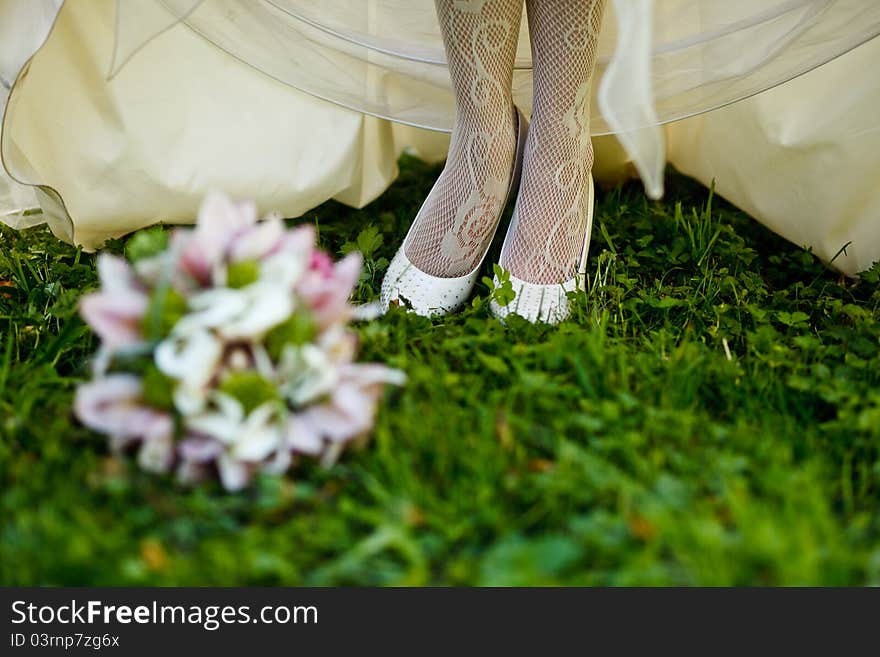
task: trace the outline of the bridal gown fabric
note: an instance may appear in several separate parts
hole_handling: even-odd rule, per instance
[[[48,33],[48,37],[15,81],[6,110],[0,147],[4,165],[17,183],[0,177],[0,216],[15,226],[33,220],[21,211],[34,205],[34,191],[50,228],[61,238],[93,249],[107,239],[153,223],[191,222],[200,198],[212,188],[257,200],[261,207],[296,217],[330,197],[358,207],[378,196],[395,179],[397,158],[405,148],[430,161],[444,157],[454,106],[432,0],[295,1],[291,0],[67,0],[53,23],[58,0],[0,0],[0,35],[17,34],[17,40],[0,38],[0,72],[8,82]],[[707,184],[716,178],[718,192],[778,232],[828,261],[848,242],[850,247],[833,264],[850,275],[880,258],[880,118],[880,79],[871,70],[880,55],[880,3],[870,0],[817,1],[619,0],[610,4],[602,34],[593,108],[598,179],[613,180],[636,168],[652,194],[659,192],[658,172],[666,160]],[[531,104],[531,62],[525,25],[517,58],[514,87],[517,104],[528,112]],[[784,83],[776,89],[694,118],[686,118]]]
[[[22,67],[33,52],[40,46],[63,0],[35,0],[28,2],[0,0],[0,117],[12,84]],[[40,220],[23,216],[22,211],[37,206],[37,199],[33,188],[13,182],[0,166],[0,220],[4,220],[15,227],[24,227],[35,221]]]

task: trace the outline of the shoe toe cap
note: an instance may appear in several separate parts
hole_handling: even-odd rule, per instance
[[[433,276],[422,271],[410,262],[401,248],[395,256],[389,266],[382,284],[381,301],[383,310],[387,311],[390,305],[406,302],[412,312],[424,316],[431,317],[444,315],[453,312],[462,306],[471,292],[475,279],[475,275],[456,278],[442,278]]]

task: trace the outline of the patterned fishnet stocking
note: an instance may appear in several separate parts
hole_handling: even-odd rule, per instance
[[[479,262],[494,233],[504,205],[512,171],[516,145],[516,134],[511,91],[513,69],[522,11],[522,0],[435,0],[457,102],[457,111],[447,163],[437,183],[429,195],[404,247],[407,257],[419,269],[434,276],[457,277],[469,273]]]
[[[590,106],[591,80],[595,64],[597,44],[605,0],[526,0],[532,44],[534,73],[534,109],[526,146],[522,179],[511,233],[500,258],[500,264],[518,278],[535,284],[554,284],[570,279],[576,274],[582,250],[588,207],[588,179],[593,165],[593,151],[590,136]]]

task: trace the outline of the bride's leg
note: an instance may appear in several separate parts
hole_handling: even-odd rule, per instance
[[[526,0],[532,44],[534,75],[534,107],[526,148],[523,172],[516,210],[516,219],[499,263],[519,279],[535,284],[555,284],[572,278],[577,272],[583,244],[589,199],[588,186],[593,160],[589,121],[591,80],[595,64],[597,43],[605,0]]]
[[[456,97],[457,111],[447,163],[436,186],[426,201],[405,245],[406,256],[419,269],[435,277],[458,277],[469,273],[477,265],[494,233],[505,199],[516,148],[515,120],[511,94],[512,75],[522,11],[522,0],[435,0]]]

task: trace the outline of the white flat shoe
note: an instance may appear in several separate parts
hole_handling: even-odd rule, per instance
[[[434,276],[422,271],[410,262],[405,252],[406,243],[412,231],[412,226],[404,241],[391,262],[383,280],[380,299],[383,312],[387,311],[391,304],[400,304],[403,299],[408,302],[413,313],[429,317],[443,315],[457,311],[469,297],[478,278],[479,270],[492,243],[492,239],[487,240],[486,248],[477,264],[470,273],[463,276],[450,278]],[[529,123],[516,107],[517,130],[516,153],[511,177],[504,203],[499,213],[493,233],[496,231],[508,199],[518,185],[522,167],[523,153]],[[414,227],[417,223],[419,216],[413,222]]]
[[[551,324],[557,324],[568,318],[571,312],[567,293],[582,289],[586,271],[586,264],[590,241],[595,203],[593,179],[590,175],[588,191],[589,196],[586,229],[577,274],[573,278],[557,284],[534,284],[509,275],[516,296],[509,304],[502,306],[493,300],[490,304],[490,310],[496,317],[502,320],[511,314],[516,314],[533,323],[541,322]],[[502,249],[502,254],[506,249],[506,244],[512,233],[516,218],[515,216],[505,239],[505,245]],[[496,276],[493,285],[498,286],[499,282]]]

